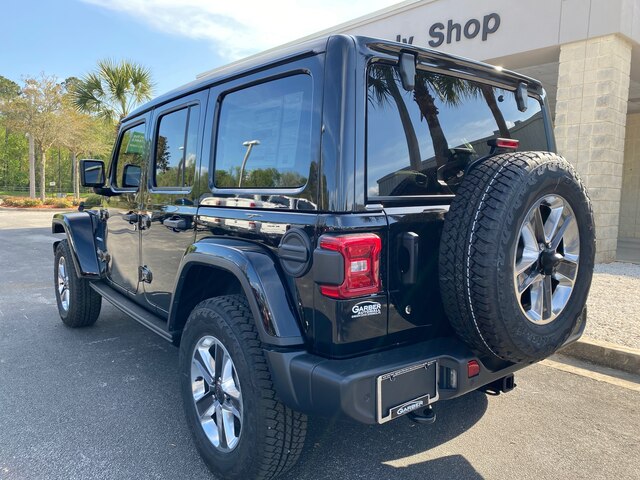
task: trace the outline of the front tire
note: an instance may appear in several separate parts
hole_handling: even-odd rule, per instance
[[[55,252],[54,276],[56,300],[60,316],[64,324],[72,328],[78,328],[93,325],[98,318],[101,308],[101,296],[91,288],[89,281],[78,276],[72,257],[72,253],[67,240],[63,240],[57,246]]]
[[[302,450],[306,433],[306,416],[283,405],[276,397],[269,371],[252,315],[243,296],[230,295],[208,299],[198,304],[188,318],[180,344],[181,391],[187,420],[202,458],[214,474],[225,479],[270,479],[282,474],[295,464]]]

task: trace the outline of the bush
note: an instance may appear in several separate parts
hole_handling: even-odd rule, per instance
[[[52,205],[56,208],[69,208],[73,206],[72,201],[66,198],[56,198],[53,203]]]
[[[80,200],[84,202],[85,207],[89,208],[93,207],[100,206],[102,202],[102,198],[100,195],[94,194],[90,194],[85,198]]]
[[[6,197],[4,200],[4,205],[14,207],[29,208],[42,206],[43,204],[40,199],[34,199],[27,197]]]

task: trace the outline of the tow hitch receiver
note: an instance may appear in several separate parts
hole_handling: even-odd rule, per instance
[[[490,395],[498,395],[501,393],[508,393],[516,387],[515,378],[513,374],[511,374],[506,376],[492,382],[482,387],[480,390]]]
[[[424,424],[433,424],[436,420],[436,414],[432,406],[428,405],[427,407],[414,411],[408,414],[408,418],[417,423]]]

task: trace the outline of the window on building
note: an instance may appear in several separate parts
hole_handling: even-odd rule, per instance
[[[307,183],[311,166],[311,155],[310,148],[311,132],[312,78],[305,74],[298,74],[242,89],[225,95],[221,106],[217,138],[214,181],[216,188],[291,188],[302,187]]]
[[[415,91],[409,93],[402,87],[397,69],[393,66],[377,64],[370,67],[368,72],[367,141],[367,196],[391,196],[449,194],[454,193],[464,174],[465,167],[472,161],[489,153],[488,140],[500,137],[520,140],[519,150],[547,150],[548,146],[540,104],[535,98],[529,98],[527,111],[518,111],[514,92],[480,83],[418,69]]]
[[[168,113],[160,117],[155,147],[154,186],[162,188],[187,188],[193,185],[196,167],[196,151],[198,140],[198,134],[199,106],[195,105],[190,107]]]
[[[145,124],[143,123],[124,130],[121,136],[116,159],[116,187],[131,187],[139,185],[140,171],[143,161],[146,147],[145,130]]]

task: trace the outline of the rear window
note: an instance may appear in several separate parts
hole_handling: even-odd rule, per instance
[[[418,70],[415,90],[411,93],[403,89],[397,69],[389,65],[375,64],[368,70],[367,145],[367,193],[369,197],[453,194],[462,179],[465,167],[472,161],[489,153],[488,140],[500,137],[520,140],[520,151],[548,149],[541,106],[538,100],[530,97],[525,112],[518,111],[514,92],[480,83],[430,72]]]

